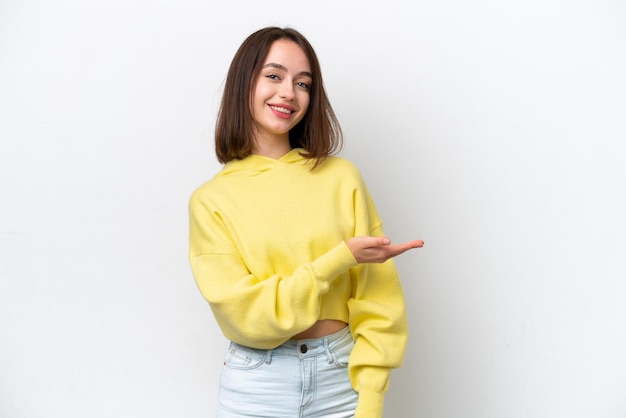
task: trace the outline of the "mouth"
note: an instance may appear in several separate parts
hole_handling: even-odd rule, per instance
[[[275,111],[278,112],[288,115],[290,115],[296,111],[293,109],[282,106],[273,105],[269,105],[270,108]]]

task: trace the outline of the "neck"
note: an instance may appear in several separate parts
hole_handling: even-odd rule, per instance
[[[253,154],[259,155],[275,159],[279,159],[290,151],[291,151],[291,147],[289,143],[288,137],[280,140],[268,141],[257,141],[252,151]]]

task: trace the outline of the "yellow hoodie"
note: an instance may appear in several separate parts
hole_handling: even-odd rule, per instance
[[[352,385],[360,395],[355,418],[382,418],[384,394],[388,386],[390,369],[401,366],[406,346],[407,328],[404,298],[393,259],[384,263],[358,264],[345,242],[355,236],[383,236],[382,223],[359,171],[352,163],[340,157],[330,157],[312,171],[312,162],[300,155],[301,150],[295,149],[277,160],[257,155],[227,163],[217,175],[194,192],[190,200],[190,260],[195,280],[202,294],[209,302],[213,313],[226,338],[240,344],[260,349],[271,349],[310,327],[319,319],[335,319],[348,323],[355,343],[349,362],[348,371]]]

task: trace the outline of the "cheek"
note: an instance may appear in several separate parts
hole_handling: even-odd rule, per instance
[[[263,89],[258,89],[255,93],[252,98],[251,105],[251,109],[254,115],[257,112],[262,112],[265,106],[265,105],[267,98],[264,94],[264,93]]]
[[[305,94],[299,101],[300,108],[306,111],[302,112],[305,113],[307,112],[310,105],[310,96],[309,94]]]
[[[264,103],[268,98],[272,96],[272,93],[269,88],[265,85],[261,83],[259,83],[255,88],[253,95],[253,102],[258,105]]]

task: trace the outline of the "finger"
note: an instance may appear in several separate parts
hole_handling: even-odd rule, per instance
[[[401,245],[407,247],[407,249],[424,247],[423,246],[425,241],[421,240],[413,240],[405,243],[399,244],[396,245]]]
[[[366,247],[364,248],[370,248],[381,247],[390,245],[390,240],[386,237],[367,237]]]
[[[406,243],[400,244],[390,245],[386,247],[386,251],[393,256],[399,255],[409,250],[416,248],[420,248],[423,244],[423,242],[418,240],[414,240],[416,241],[411,241]]]
[[[407,246],[404,244],[397,244],[395,245],[391,245],[387,247],[386,246],[385,252],[393,257],[394,256],[399,255],[414,247]]]

